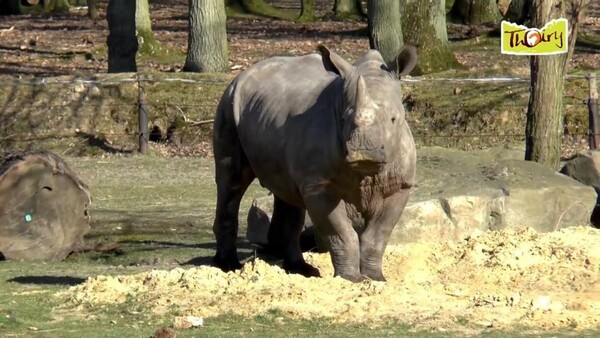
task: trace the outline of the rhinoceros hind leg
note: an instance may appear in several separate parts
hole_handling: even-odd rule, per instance
[[[283,266],[284,270],[288,273],[300,274],[306,277],[321,277],[319,270],[306,262],[303,261],[301,262],[288,263],[284,262]]]
[[[214,263],[216,267],[220,268],[223,272],[228,272],[241,269],[242,265],[236,252],[232,255],[225,256],[220,254],[216,254],[214,258]]]
[[[214,144],[215,156],[215,176],[217,188],[217,203],[213,230],[216,240],[217,249],[214,258],[215,265],[225,271],[232,271],[242,267],[237,252],[237,241],[239,222],[238,218],[241,199],[249,186],[255,178],[254,174],[243,151],[235,132],[231,130],[220,130]]]
[[[286,272],[300,274],[307,277],[320,277],[319,270],[304,261],[300,245],[300,236],[304,225],[305,215],[305,210],[294,206],[287,203],[275,195],[273,214],[268,236],[270,251],[284,259],[283,267]]]

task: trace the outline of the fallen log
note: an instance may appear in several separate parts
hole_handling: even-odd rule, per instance
[[[36,153],[11,153],[0,155],[0,253],[6,260],[61,260],[83,245],[83,237],[90,229],[88,208],[91,202],[91,198],[88,187],[60,157],[50,152],[38,152]]]

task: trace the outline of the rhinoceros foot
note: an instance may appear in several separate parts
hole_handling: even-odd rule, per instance
[[[242,269],[242,265],[239,260],[236,254],[232,256],[233,255],[222,256],[217,253],[213,259],[214,263],[215,266],[226,272]]]
[[[303,262],[286,263],[285,261],[282,268],[288,273],[300,274],[306,277],[321,277],[320,272],[318,269],[307,263],[302,261]]]
[[[361,274],[355,274],[341,273],[337,273],[333,276],[336,277],[340,277],[349,281],[356,283],[362,282],[366,280],[368,278]]]
[[[383,274],[381,272],[369,273],[365,273],[363,272],[365,277],[368,279],[375,281],[387,282],[385,281],[387,281]]]

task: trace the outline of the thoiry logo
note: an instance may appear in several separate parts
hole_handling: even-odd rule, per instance
[[[530,28],[505,21],[501,21],[501,54],[528,55],[547,55],[565,53],[568,51],[568,28],[567,19],[562,18],[555,19],[547,23],[542,29]]]

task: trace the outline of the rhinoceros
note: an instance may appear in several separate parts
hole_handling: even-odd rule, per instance
[[[382,270],[382,259],[390,234],[403,212],[416,177],[416,150],[411,131],[406,120],[399,78],[410,72],[416,64],[417,55],[415,46],[405,45],[391,64],[386,64],[378,50],[369,50],[353,64],[320,44],[317,53],[300,56],[278,56],[262,60],[237,76],[223,93],[215,115],[213,138],[217,203],[213,230],[216,240],[215,265],[227,272],[241,268],[237,250],[238,216],[240,202],[246,190],[255,178],[274,195],[274,211],[270,228],[279,227],[284,270],[288,273],[297,273],[309,277],[320,277],[319,270],[305,262],[299,244],[299,237],[307,211],[317,231],[328,244],[335,275],[357,283],[366,279],[386,281]],[[355,229],[356,220],[361,220],[363,226]]]

